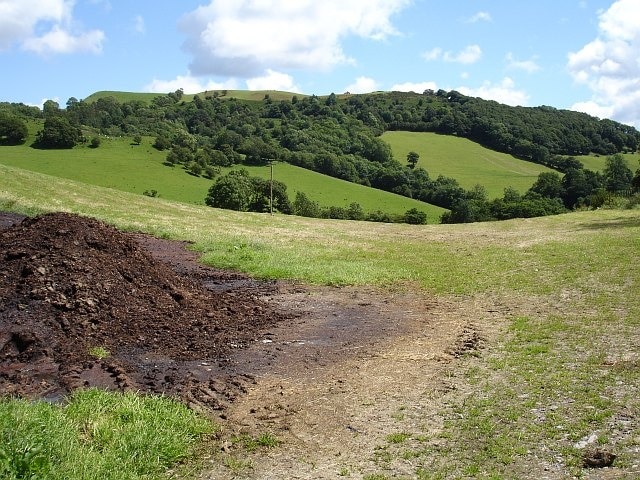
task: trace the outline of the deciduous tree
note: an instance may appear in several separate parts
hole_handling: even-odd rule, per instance
[[[418,153],[414,151],[410,151],[407,156],[407,163],[409,167],[409,168],[414,169],[416,166],[419,160],[419,155]]]
[[[28,130],[27,125],[23,121],[16,117],[0,113],[0,145],[18,145],[23,143],[27,140]]]

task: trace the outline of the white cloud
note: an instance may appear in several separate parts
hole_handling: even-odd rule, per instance
[[[492,100],[509,105],[516,106],[527,106],[529,97],[524,91],[517,89],[513,80],[506,76],[499,84],[493,84],[490,82],[484,82],[483,85],[477,88],[463,87],[456,88],[456,90],[465,95],[475,97],[479,97],[488,100]]]
[[[246,80],[246,83],[249,90],[275,90],[300,93],[301,91],[299,87],[295,85],[293,79],[290,75],[268,69],[265,75]]]
[[[378,90],[378,83],[373,79],[366,77],[361,76],[361,77],[356,78],[355,82],[345,87],[344,91],[354,94],[369,93],[373,92]]]
[[[618,0],[607,10],[601,13],[599,19],[599,32],[597,37],[578,51],[569,53],[568,58],[568,69],[577,83],[587,85],[594,95],[590,100],[573,104],[573,108],[601,117],[611,118],[640,127],[640,3],[636,0]]]
[[[134,30],[136,33],[143,34],[146,32],[146,27],[144,18],[140,15],[137,15],[134,19]]]
[[[229,80],[225,82],[216,82],[209,80],[205,82],[198,78],[192,76],[190,74],[183,76],[178,76],[172,80],[165,80],[155,79],[144,87],[144,91],[155,93],[167,93],[176,91],[183,88],[184,93],[193,94],[211,90],[237,89],[239,84],[234,80]]]
[[[22,43],[25,50],[32,51],[42,55],[53,54],[88,53],[99,54],[102,50],[102,45],[105,39],[104,33],[100,31],[93,31],[75,36],[57,26],[55,26],[51,31],[39,37],[34,37],[27,39]]]
[[[489,13],[484,11],[480,11],[467,20],[467,23],[476,23],[482,21],[488,22],[492,22],[492,18],[490,14]]]
[[[482,51],[479,45],[469,45],[459,52],[455,53],[451,51],[443,51],[441,48],[437,47],[431,50],[424,52],[422,56],[426,61],[442,60],[446,62],[453,63],[469,64],[476,63],[482,56]]]
[[[597,103],[593,101],[587,101],[585,102],[578,102],[572,105],[571,109],[577,111],[587,113],[590,115],[600,118],[610,118],[613,113],[613,108],[608,106],[604,106]]]
[[[402,84],[396,84],[391,87],[391,91],[422,93],[426,90],[430,90],[437,91],[438,88],[435,82],[430,81],[428,82],[418,82],[414,83],[410,82],[400,83]]]
[[[422,58],[427,61],[433,61],[441,59],[443,54],[443,50],[441,48],[437,47],[425,52],[422,54]]]
[[[192,56],[191,71],[196,75],[207,74],[224,75],[249,78],[268,69],[280,70],[288,68],[317,69],[328,69],[339,64],[354,63],[343,50],[342,41],[350,35],[375,40],[381,40],[398,33],[391,23],[391,16],[409,4],[411,0],[325,0],[321,2],[310,0],[291,1],[287,0],[211,0],[208,5],[200,7],[184,16],[178,24],[187,37],[184,48]]]
[[[536,57],[532,57],[531,59],[527,60],[517,60],[510,51],[506,56],[507,66],[511,69],[522,70],[528,73],[534,73],[540,70],[541,68],[536,61]]]
[[[71,53],[80,52],[99,53],[102,49],[102,44],[105,39],[104,33],[98,30],[83,32],[71,32],[70,27],[73,22],[72,16],[75,0],[0,0],[0,51],[8,49],[17,44],[21,45],[24,49],[43,54]]]

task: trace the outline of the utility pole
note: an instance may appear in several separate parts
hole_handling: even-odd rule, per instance
[[[274,161],[272,159],[270,162],[270,215],[273,215],[273,165]]]

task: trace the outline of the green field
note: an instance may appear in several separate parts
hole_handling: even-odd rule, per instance
[[[97,91],[83,100],[90,103],[102,98],[113,97],[121,103],[133,101],[141,101],[148,104],[155,98],[164,94],[159,93],[126,92],[125,92],[121,91]]]
[[[606,222],[640,229],[638,211],[610,212],[599,215],[592,212],[578,213],[532,219],[462,225],[433,225],[415,228],[398,224],[372,224],[368,222],[326,221],[297,217],[236,212],[136,195],[0,165],[0,198],[4,198],[5,208],[19,209],[27,212],[61,210],[97,217],[127,229],[144,230],[159,236],[193,241],[207,263],[241,270],[262,277],[278,277],[333,284],[391,284],[413,282],[429,291],[455,293],[505,288],[543,293],[581,276],[585,267],[594,272],[605,268],[605,258],[589,257],[588,251],[610,252],[614,241]],[[577,248],[585,257],[580,262],[558,265],[557,253]],[[630,244],[637,254],[639,234]],[[603,226],[601,230],[588,226],[590,221]],[[534,275],[531,264],[538,265]]]
[[[579,156],[575,157],[584,164],[584,168],[594,171],[602,171],[605,167],[607,157],[605,156],[587,155],[589,156]],[[629,168],[634,172],[640,168],[640,154],[636,153],[637,154],[623,154]]]
[[[283,163],[278,163],[273,166],[274,179],[284,182],[288,187],[289,197],[293,200],[297,191],[301,191],[322,206],[347,206],[353,202],[359,203],[365,212],[380,210],[387,213],[402,214],[412,208],[416,208],[427,213],[429,223],[437,223],[445,209],[416,200],[338,179],[324,175],[299,167]],[[251,175],[269,179],[271,174],[269,165],[264,167],[237,167],[247,169]]]
[[[391,145],[395,160],[406,163],[407,154],[412,150],[420,155],[418,166],[424,168],[434,180],[440,175],[455,178],[463,188],[470,189],[478,183],[486,188],[489,198],[501,197],[506,187],[512,187],[523,193],[535,182],[539,173],[552,170],[540,165],[517,159],[513,156],[491,150],[464,138],[425,132],[388,131],[381,138]]]
[[[70,150],[39,150],[27,146],[1,147],[0,163],[19,167],[42,173],[133,193],[141,194],[146,190],[156,189],[162,197],[173,200],[203,204],[206,193],[211,184],[211,180],[190,175],[185,172],[176,172],[173,168],[163,165],[167,152],[161,152],[151,147],[152,138],[144,138],[141,145],[133,145],[131,139],[122,138],[112,139],[101,137],[101,146],[95,150],[82,145]]]
[[[26,145],[11,147],[1,147],[0,163],[99,186],[140,194],[146,191],[156,190],[162,198],[190,203],[203,204],[212,180],[191,175],[177,166],[173,167],[163,165],[168,152],[161,152],[151,147],[154,139],[146,136],[141,145],[134,145],[130,138],[113,138],[101,137],[101,146],[95,150],[81,145],[69,150],[44,150],[34,149]],[[412,208],[417,208],[427,213],[429,223],[437,223],[444,209],[395,194],[355,184],[287,164],[282,163],[274,165],[274,178],[288,185],[289,197],[293,200],[297,191],[302,191],[322,206],[347,206],[353,202],[359,203],[365,212],[380,210],[392,214],[400,215]],[[266,178],[270,177],[269,167],[248,167],[252,174]],[[33,136],[38,128],[37,124],[30,124]]]

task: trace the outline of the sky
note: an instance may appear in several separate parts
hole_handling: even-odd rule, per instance
[[[81,99],[102,90],[167,93],[182,88],[187,94],[216,89],[282,90],[317,95],[346,92],[451,90],[512,105],[553,107],[583,111],[600,118],[609,118],[640,128],[640,0],[183,0],[0,0],[0,100],[38,105],[51,98],[64,107],[70,97]]]

